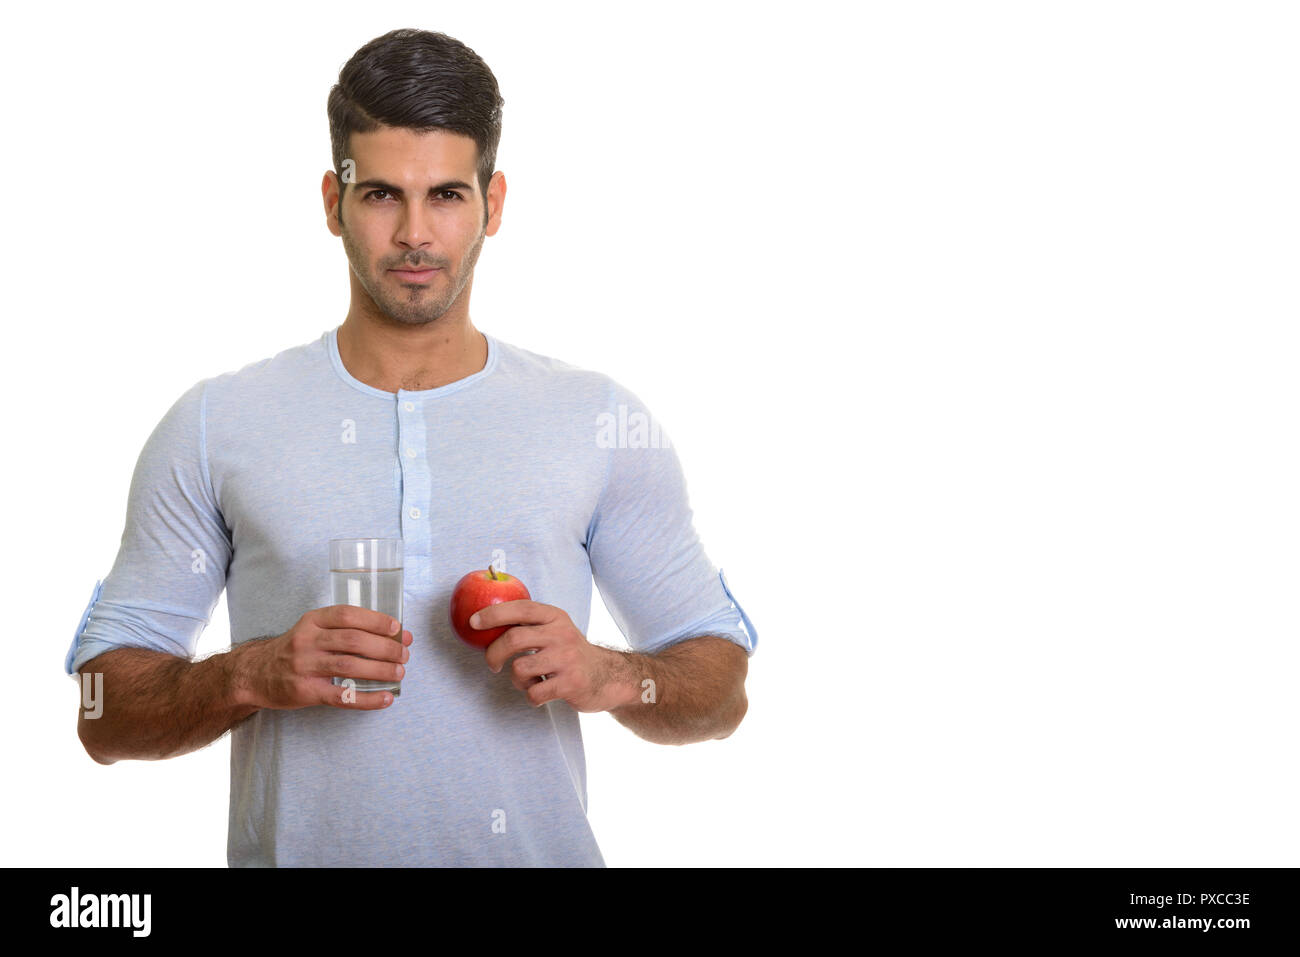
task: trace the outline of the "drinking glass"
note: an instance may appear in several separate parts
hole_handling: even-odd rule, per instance
[[[331,587],[334,604],[345,604],[374,610],[390,616],[401,624],[403,613],[403,539],[366,538],[362,539],[334,539],[329,542]],[[401,681],[394,681],[354,678],[355,690],[360,691],[389,691],[395,696],[400,695]],[[343,679],[335,676],[333,684],[342,685]],[[400,627],[395,640],[400,641],[402,631]]]

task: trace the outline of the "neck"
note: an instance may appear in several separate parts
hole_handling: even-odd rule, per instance
[[[350,375],[365,384],[387,392],[428,390],[446,385],[481,371],[487,362],[487,341],[465,316],[456,321],[450,314],[424,325],[408,325],[381,318],[367,317],[351,312],[336,333],[340,358]]]

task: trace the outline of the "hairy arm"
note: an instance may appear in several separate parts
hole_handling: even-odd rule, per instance
[[[738,727],[748,708],[744,684],[747,674],[747,651],[729,640],[711,635],[684,640],[652,655],[619,652],[613,679],[622,689],[625,704],[609,709],[614,718],[644,739],[655,743],[678,745],[727,737]]]
[[[110,764],[123,759],[162,760],[197,750],[213,742],[258,708],[249,703],[236,681],[237,648],[196,661],[152,650],[130,647],[113,649],[90,660],[80,670],[81,675],[103,673],[102,714],[93,720],[80,712],[77,733],[88,754],[100,764]]]
[[[293,709],[323,705],[355,710],[373,710],[390,706],[394,696],[383,691],[358,691],[333,684],[333,677],[400,681],[413,637],[390,616],[355,606],[333,605],[307,611],[285,634],[245,641],[227,651],[196,661],[147,649],[117,648],[93,658],[78,671],[83,675],[102,673],[102,706],[97,717],[79,716],[78,734],[91,758],[106,765],[121,759],[161,760],[203,748],[259,709]]]

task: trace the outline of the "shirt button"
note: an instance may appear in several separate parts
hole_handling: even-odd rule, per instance
[[[412,508],[410,511],[411,518],[415,519],[419,519],[421,514],[419,508]]]
[[[413,403],[407,401],[404,405],[405,411],[413,411],[414,407]]]
[[[415,449],[412,447],[407,447],[407,453],[408,457],[414,458],[417,454]]]

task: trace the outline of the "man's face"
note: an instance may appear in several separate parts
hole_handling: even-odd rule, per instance
[[[485,236],[494,234],[499,223],[499,199],[485,224],[484,201],[476,180],[477,149],[473,138],[443,131],[420,133],[406,129],[383,128],[367,134],[352,134],[350,147],[356,170],[344,193],[342,223],[330,215],[330,230],[341,237],[354,276],[382,315],[402,324],[421,325],[437,320],[454,305],[471,279]],[[489,194],[504,193],[503,177],[498,171],[490,183]],[[327,174],[326,197],[329,204],[331,175]]]

